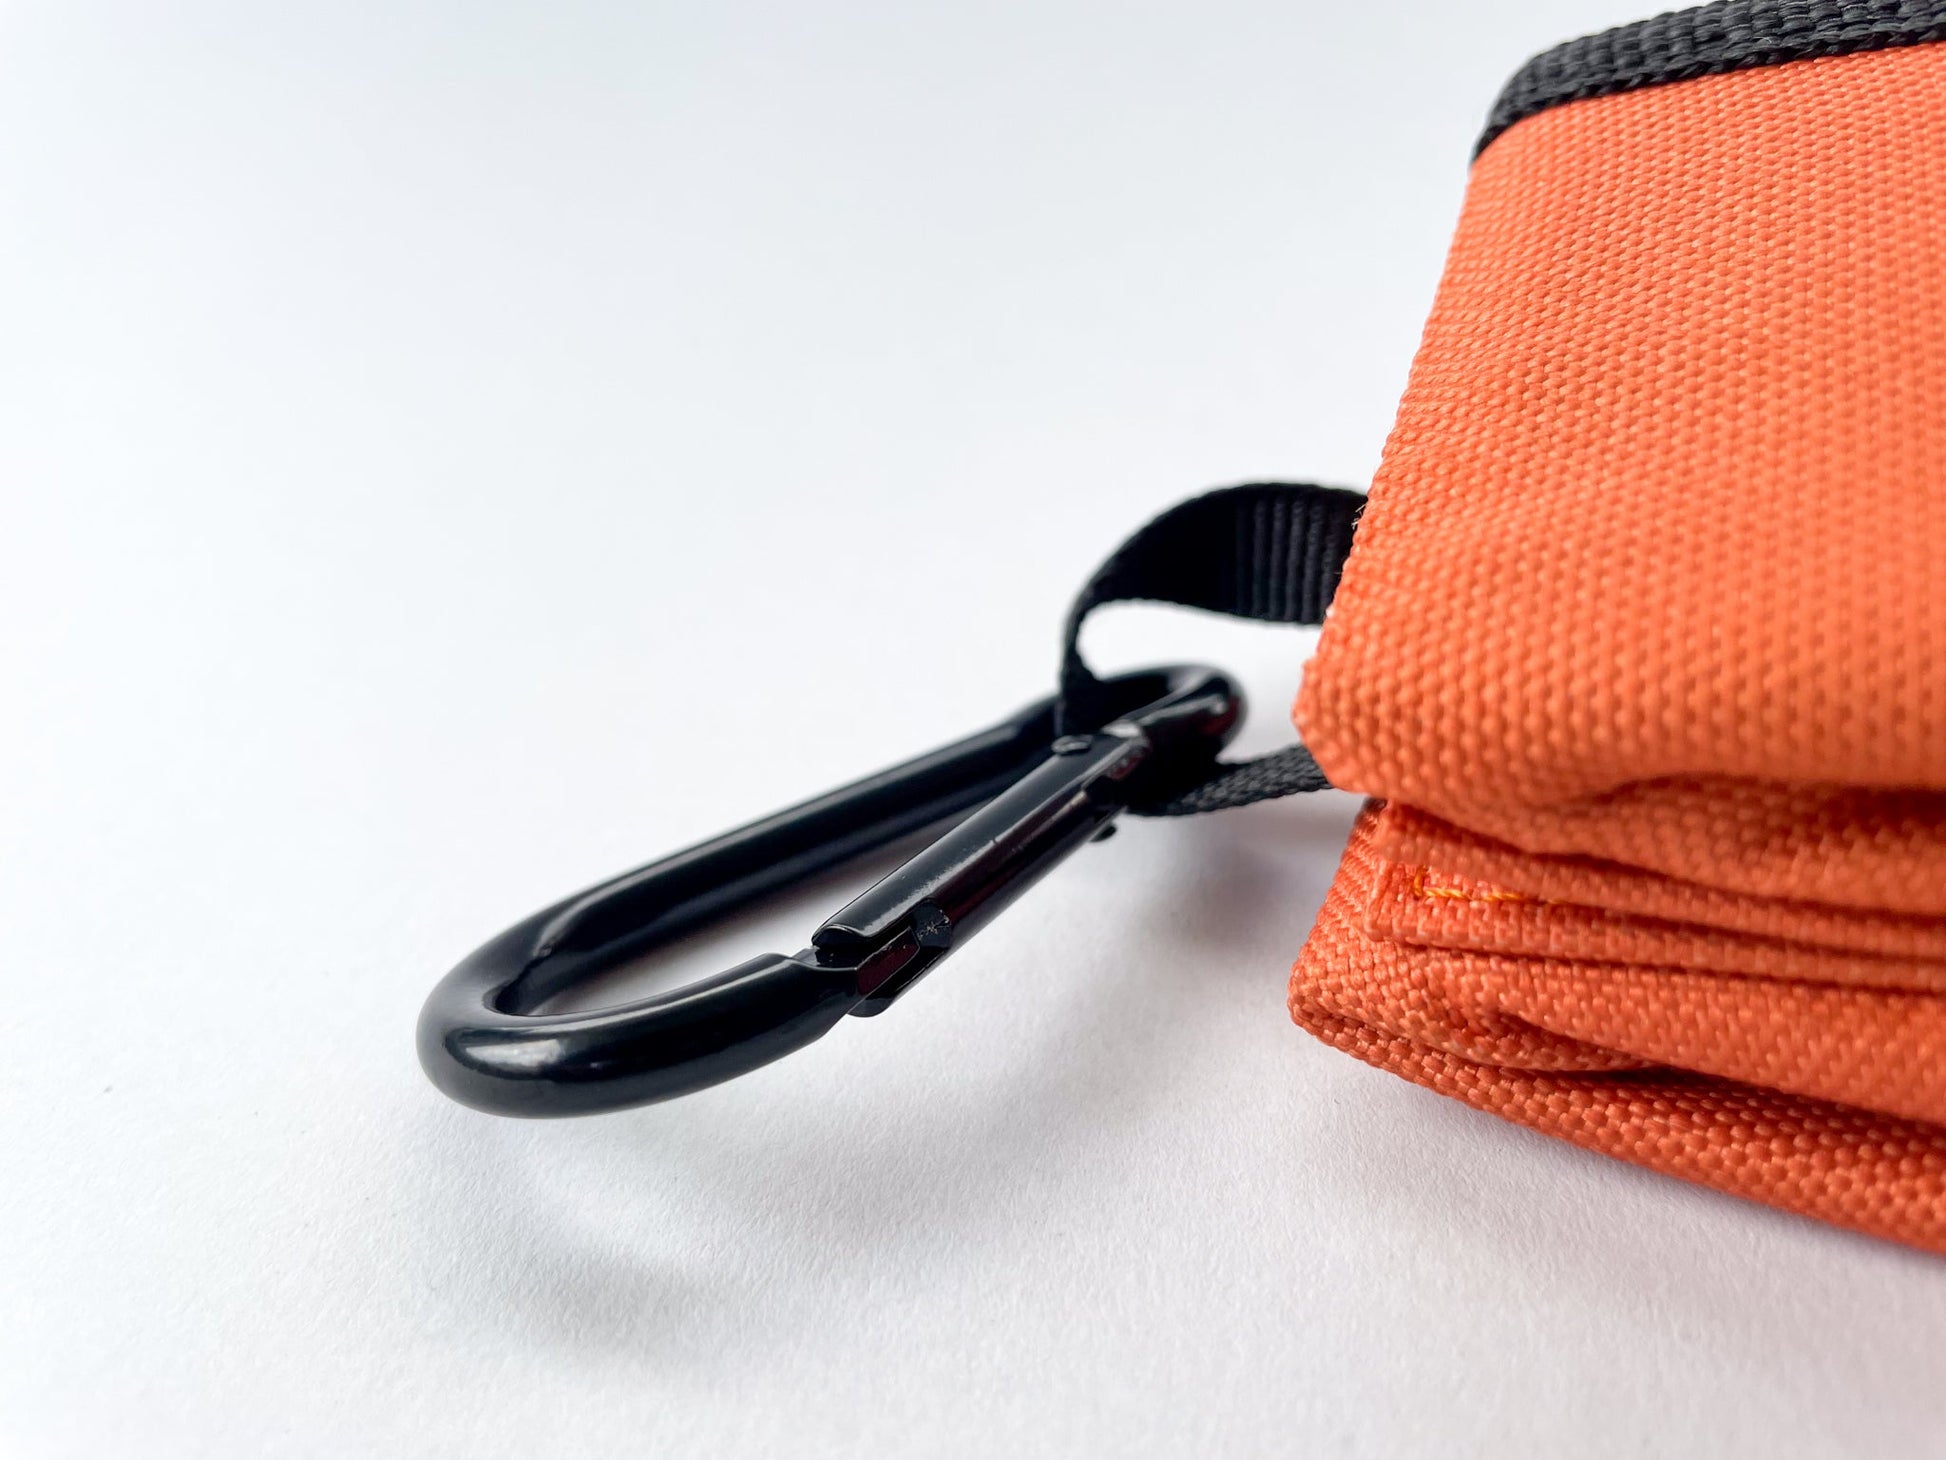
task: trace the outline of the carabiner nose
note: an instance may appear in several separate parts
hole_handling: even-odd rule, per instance
[[[817,1039],[845,1014],[879,1014],[997,912],[1131,805],[1164,798],[1205,772],[1241,722],[1244,701],[1234,685],[1216,670],[1191,666],[1140,672],[1105,681],[1100,729],[1055,738],[1055,700],[1044,700],[975,735],[584,891],[537,913],[478,949],[436,985],[421,1014],[417,1036],[420,1061],[437,1087],[461,1103],[493,1113],[538,1117],[583,1114],[664,1100],[745,1073]],[[769,954],[669,993],[578,1014],[538,1014],[547,999],[766,896],[974,807],[973,814],[827,921],[796,956]]]

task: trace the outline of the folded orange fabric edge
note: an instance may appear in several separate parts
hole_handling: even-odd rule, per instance
[[[1378,807],[1361,813],[1341,868],[1291,977],[1288,1007],[1297,1023],[1336,1048],[1448,1096],[1595,1151],[1854,1230],[1946,1253],[1946,1127],[1810,1093],[1876,1095],[1847,1083],[1883,1078],[1896,1090],[1917,1065],[1930,1110],[1942,1101],[1941,1074],[1927,1071],[1927,1049],[1946,1023],[1946,1006],[1928,997],[1623,964],[1598,964],[1407,944],[1367,931],[1368,905],[1391,865],[1375,849]],[[1874,1042],[1889,1035],[1907,1047],[1892,1060]],[[1772,1044],[1778,1029],[1802,1031],[1796,1048]],[[1872,1000],[1915,1000],[1912,1010],[1871,1006]]]

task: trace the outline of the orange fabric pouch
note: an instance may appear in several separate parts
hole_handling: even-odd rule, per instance
[[[1302,736],[1333,783],[1373,797],[1292,980],[1293,1016],[1331,1044],[1472,1104],[1624,1159],[1864,1231],[1946,1252],[1946,297],[1946,4],[1721,3],[1574,43],[1531,63],[1504,95],[1480,154],[1420,351],[1296,714]]]
[[[1517,74],[1493,112],[1420,352],[1370,496],[1302,483],[1243,483],[1172,506],[1114,549],[1069,610],[1057,693],[985,730],[582,891],[487,942],[440,981],[420,1015],[419,1057],[439,1088],[475,1108],[524,1116],[566,1116],[668,1099],[743,1073],[819,1038],[848,1014],[879,1014],[1050,867],[1127,815],[1194,816],[1336,784],[1371,797],[1290,984],[1291,1013],[1322,1039],[1437,1090],[1588,1147],[1821,1219],[1946,1252],[1946,579],[1946,44],[1946,0],[1724,0],[1558,47]],[[1246,761],[1222,758],[1245,710],[1231,677],[1193,664],[1096,677],[1079,651],[1082,623],[1096,607],[1133,598],[1324,630],[1295,712],[1303,743]],[[796,882],[933,825],[938,837],[824,923],[798,955],[766,954],[691,986],[598,1009],[544,1013],[553,996]]]

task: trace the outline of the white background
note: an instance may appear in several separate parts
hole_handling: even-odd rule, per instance
[[[1066,865],[897,1009],[753,1077],[678,1104],[574,1123],[515,1124],[450,1106],[419,1075],[410,1036],[423,993],[470,946],[555,895],[981,724],[1048,687],[1064,599],[1124,531],[1203,486],[1272,474],[1362,484],[1375,464],[1460,199],[1472,135],[1501,80],[1534,49],[1641,13],[1643,3],[998,3],[126,4],[0,10],[0,839],[5,995],[0,1011],[0,1451],[9,1456],[1937,1454],[1946,1449],[1946,1267],[1573,1151],[1367,1070],[1288,1024],[1283,985],[1349,822],[1348,797],[1128,829]],[[1236,665],[1258,696],[1253,745],[1280,743],[1303,635],[1123,609],[1090,640],[1109,664],[1190,654]],[[837,894],[681,958],[679,972],[798,942]]]

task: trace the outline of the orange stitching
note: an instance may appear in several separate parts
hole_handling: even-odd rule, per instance
[[[1546,900],[1512,891],[1496,890],[1475,893],[1455,886],[1429,884],[1430,870],[1422,867],[1413,869],[1410,887],[1411,893],[1422,899],[1444,899],[1465,901],[1470,904],[1519,903],[1540,903]]]

